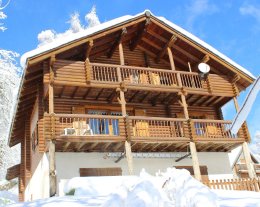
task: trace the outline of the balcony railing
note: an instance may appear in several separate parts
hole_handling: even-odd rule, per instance
[[[197,73],[193,72],[177,71],[162,69],[151,68],[131,66],[124,66],[111,64],[95,63],[86,64],[80,61],[56,60],[54,64],[54,68],[55,76],[54,80],[56,84],[62,84],[74,86],[85,86],[90,83],[97,84],[105,84],[105,87],[114,87],[122,82],[124,82],[127,86],[139,89],[147,87],[150,89],[155,88],[155,90],[171,90],[179,91],[182,87],[191,93],[202,94],[206,94],[211,93],[217,96],[234,96],[234,93],[231,82],[227,76],[222,76],[215,74],[210,74],[206,80],[201,79]]]
[[[189,120],[177,118],[141,117],[143,116],[129,116],[125,117],[121,116],[87,114],[55,114],[53,115],[45,114],[44,129],[46,139],[67,137],[100,137],[104,140],[115,140],[130,139],[136,141],[183,141],[193,139],[198,141],[209,140],[213,142],[220,140],[220,141],[227,140],[231,140],[235,141],[239,136],[231,133],[229,129],[231,124],[231,121],[217,120],[205,120],[191,119]]]
[[[192,129],[194,137],[200,139],[210,138],[212,139],[225,138],[229,139],[238,137],[238,135],[236,134],[231,133],[230,129],[232,124],[232,122],[231,121],[219,120],[210,120],[192,119],[191,122]]]
[[[164,118],[152,117],[130,116],[129,118],[130,122],[129,122],[131,133],[132,131],[132,136],[134,140],[142,139],[146,138],[147,139],[158,139],[156,140],[174,139],[176,140],[184,138],[189,137],[188,133],[188,127],[186,119]]]
[[[208,90],[206,82],[200,78],[198,74],[189,72],[177,71],[165,70],[161,69],[149,68],[130,66],[122,66],[116,65],[95,63],[91,63],[90,66],[91,71],[89,74],[91,75],[90,80],[101,82],[117,82],[124,81],[126,84],[133,85],[151,86],[151,85],[159,87],[183,87],[197,89],[202,89],[206,91]]]

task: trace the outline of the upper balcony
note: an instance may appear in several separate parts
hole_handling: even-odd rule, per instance
[[[146,90],[160,92],[178,92],[183,90],[191,94],[196,94],[217,96],[234,97],[234,91],[232,85],[227,76],[222,76],[214,74],[210,74],[206,79],[201,79],[198,73],[181,71],[175,71],[171,70],[150,68],[131,66],[126,66],[98,63],[91,63],[86,65],[84,62],[79,61],[57,60],[54,64],[54,83],[57,85],[84,87],[111,88],[116,88],[122,86],[122,85],[128,89],[137,90]]]

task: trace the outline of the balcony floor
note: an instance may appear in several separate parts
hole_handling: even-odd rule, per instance
[[[124,152],[124,140],[116,141],[115,140],[111,141],[92,140],[81,142],[73,142],[70,138],[70,141],[58,139],[56,142],[56,151],[59,152]],[[149,141],[144,142],[142,141],[131,141],[132,152],[187,152],[189,145],[188,138],[186,141],[182,140],[174,141],[159,141],[161,142]],[[242,144],[242,140],[238,139],[230,142],[218,141],[212,142],[212,140],[208,142],[196,142],[197,152],[228,152]]]

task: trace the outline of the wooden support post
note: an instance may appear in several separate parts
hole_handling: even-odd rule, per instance
[[[192,158],[193,167],[194,173],[195,178],[200,181],[202,180],[201,175],[199,163],[197,153],[196,146],[194,142],[190,142],[190,151]]]
[[[185,95],[183,94],[181,94],[181,99],[183,107],[184,113],[185,118],[188,119],[189,119],[188,107],[186,101]]]
[[[233,97],[233,100],[235,107],[237,113],[239,111],[239,107],[238,102],[236,97]]]
[[[175,67],[175,65],[173,57],[172,52],[170,47],[167,47],[168,54],[171,67],[172,70],[176,70]]]
[[[55,133],[53,132],[52,131],[51,140],[49,143],[49,176],[50,192],[50,196],[55,196],[57,187],[56,178],[56,174],[55,155]],[[55,118],[54,115],[54,87],[53,89],[54,82],[54,78],[53,65],[55,58],[52,57],[50,63],[50,74],[49,93],[49,114],[52,114],[53,116],[51,120],[52,124],[50,125],[53,125],[53,118]]]
[[[250,178],[257,178],[256,172],[254,166],[254,165],[252,161],[249,149],[247,142],[244,142],[242,145],[243,152],[246,164],[248,170],[248,174]]]
[[[124,92],[121,88],[119,91],[119,97],[120,95],[119,102],[121,106],[122,114],[122,116],[126,117],[125,116],[127,115],[126,108],[126,104]]]
[[[55,155],[55,140],[52,139],[49,144],[49,171],[50,187],[50,197],[55,196],[56,192],[56,184],[57,186],[56,179],[56,172]]]
[[[131,145],[129,141],[125,141],[125,152],[128,166],[129,174],[129,175],[133,175],[133,159],[131,149]]]
[[[120,61],[120,65],[125,65],[124,56],[122,43],[120,41],[119,45],[119,49]]]

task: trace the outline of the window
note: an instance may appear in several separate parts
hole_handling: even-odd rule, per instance
[[[36,147],[37,147],[39,142],[38,139],[38,129],[37,131],[38,127],[38,124],[37,124],[31,136],[31,142],[32,150],[35,151]]]
[[[113,135],[118,136],[119,134],[119,120],[117,119],[98,118],[94,118],[89,120],[89,124],[91,129],[92,129],[94,135],[102,134],[103,135]],[[88,110],[88,114],[99,115],[109,115],[116,116],[120,116],[123,114],[120,112],[112,112],[96,110]]]

